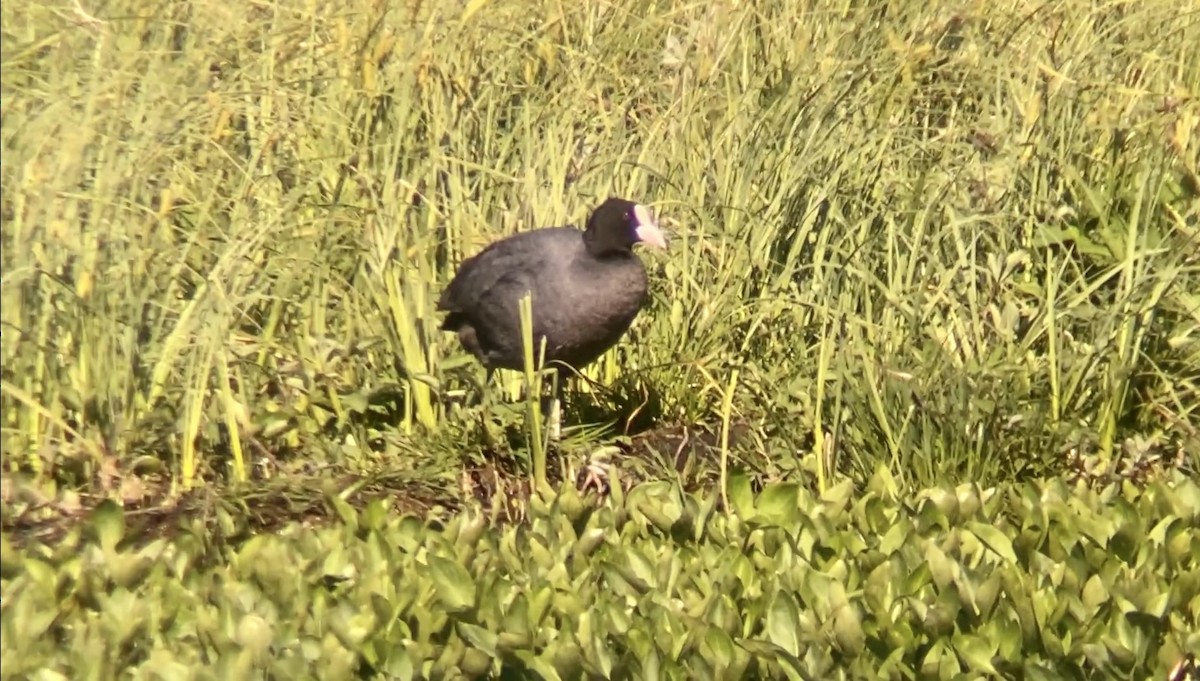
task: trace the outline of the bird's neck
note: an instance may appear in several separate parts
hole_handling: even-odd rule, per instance
[[[626,257],[631,254],[630,248],[626,245],[607,240],[591,231],[585,231],[583,235],[586,250],[594,257],[603,259],[614,258],[621,258]]]

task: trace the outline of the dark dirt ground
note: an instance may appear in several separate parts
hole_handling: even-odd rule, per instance
[[[331,497],[338,496],[359,511],[374,499],[387,499],[392,512],[429,518],[446,517],[470,505],[493,510],[493,520],[501,525],[521,521],[530,495],[530,479],[511,453],[493,451],[463,464],[456,479],[422,479],[410,471],[364,475],[346,472],[288,473],[234,487],[208,481],[182,494],[172,494],[170,480],[164,475],[124,476],[112,469],[102,470],[87,489],[47,494],[36,482],[4,472],[1,494],[4,511],[0,526],[11,545],[18,548],[31,543],[52,545],[89,518],[91,511],[106,498],[120,500],[125,511],[126,535],[139,544],[174,536],[181,531],[198,531],[229,540],[277,530],[293,521],[315,527],[339,518]],[[626,490],[638,482],[658,477],[677,477],[688,492],[713,487],[720,456],[720,426],[674,425],[649,430],[620,441],[612,474]],[[559,451],[551,450],[546,458],[549,483],[555,487],[562,485]],[[733,424],[730,434],[731,449],[750,432],[746,424]]]

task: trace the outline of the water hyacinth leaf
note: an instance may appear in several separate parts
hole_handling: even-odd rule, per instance
[[[1100,643],[1085,643],[1080,647],[1088,662],[1095,667],[1101,669],[1107,668],[1111,663],[1111,659],[1108,646]]]
[[[350,504],[339,495],[335,494],[328,495],[328,503],[332,506],[344,525],[351,530],[358,530],[358,513]]]
[[[711,528],[713,515],[720,497],[716,494],[708,494],[700,498],[693,514],[693,539],[696,541],[703,541]],[[695,502],[696,500],[694,496],[690,498]],[[711,539],[711,535],[707,538]]]
[[[24,553],[14,550],[6,532],[4,535],[0,536],[0,578],[6,579],[14,579],[22,569],[24,561]]]
[[[1166,544],[1169,531],[1169,529],[1177,523],[1181,522],[1177,516],[1168,514],[1155,524],[1153,528],[1146,535],[1149,540],[1154,543],[1161,546]]]
[[[714,627],[718,627],[731,636],[741,634],[739,611],[733,600],[729,595],[722,593],[717,593],[708,607],[705,619]]]
[[[580,641],[585,651],[589,653],[586,658],[587,667],[595,673],[599,673],[602,679],[612,679],[612,666],[617,663],[617,657],[612,651],[605,634],[595,633],[590,637]],[[629,645],[630,649],[633,647],[630,640],[631,631],[627,628],[615,630],[625,632],[622,642]]]
[[[460,621],[456,621],[455,630],[461,638],[490,657],[496,657],[498,646],[498,638],[495,633],[476,625]]]
[[[1166,552],[1169,561],[1174,565],[1182,566],[1190,560],[1192,565],[1200,564],[1200,534],[1191,526],[1181,521],[1173,524],[1167,533]]]
[[[889,611],[895,599],[897,584],[892,562],[883,562],[875,567],[867,576],[862,586],[863,599],[869,608],[874,611],[884,613]]]
[[[947,514],[931,499],[926,498],[918,502],[918,513],[916,517],[916,532],[923,535],[938,531],[947,531],[953,526],[947,519]]]
[[[449,671],[460,667],[463,656],[467,648],[464,642],[456,636],[452,636],[440,648],[438,655],[434,660],[430,676],[445,677]]]
[[[921,561],[913,569],[903,570],[899,573],[905,575],[900,593],[902,595],[909,596],[914,595],[932,581],[932,571],[927,561]]]
[[[968,669],[974,672],[986,672],[990,674],[997,674],[993,661],[997,648],[996,642],[987,640],[981,636],[970,634],[957,634],[952,639],[952,644],[961,659],[968,665]]]
[[[1058,670],[1051,668],[1045,662],[1030,659],[1025,661],[1021,670],[1024,678],[1028,681],[1059,681],[1062,677]]]
[[[1193,527],[1200,523],[1200,485],[1178,485],[1172,488],[1159,488],[1170,505],[1170,512],[1188,521]]]
[[[854,482],[848,478],[843,478],[836,484],[825,490],[820,499],[825,506],[826,516],[837,517],[846,510],[855,491]]]
[[[941,589],[945,589],[953,580],[957,571],[957,564],[937,546],[931,542],[926,542],[926,560],[933,582]]]
[[[948,679],[953,678],[962,671],[958,663],[958,659],[955,653],[947,649],[948,644],[942,640],[936,640],[929,649],[922,660],[920,670],[923,678],[933,678]]]
[[[799,485],[792,483],[777,483],[769,485],[760,495],[756,507],[756,517],[766,522],[789,528],[797,526],[800,520],[798,503],[799,495]]]
[[[1002,584],[1000,575],[994,572],[981,582],[976,583],[976,587],[973,594],[973,601],[977,614],[984,620],[990,618],[1001,592]]]
[[[549,570],[558,563],[557,559],[541,541],[535,536],[530,536],[527,546],[528,555],[538,567],[544,570]]]
[[[377,498],[370,501],[367,505],[362,514],[361,519],[363,529],[375,532],[382,530],[387,520],[388,514],[387,504],[381,499]]]
[[[663,678],[661,657],[657,649],[650,642],[650,638],[640,631],[631,633],[635,634],[630,638],[637,643],[630,646],[632,650],[642,649],[645,653],[637,653],[636,656],[640,663],[640,671],[643,678],[652,679],[658,679]],[[603,678],[612,678],[607,671]],[[611,665],[607,668],[611,670]]]
[[[894,514],[889,512],[889,502],[873,492],[869,492],[854,506],[855,514],[860,524],[860,530],[876,535],[884,533],[895,525]]]
[[[448,612],[455,614],[464,612],[473,608],[476,600],[476,586],[472,578],[463,566],[456,562],[431,553],[427,559],[437,596],[446,607]]]
[[[397,546],[406,553],[416,553],[420,547],[422,538],[426,530],[423,523],[413,515],[406,515],[398,523],[398,531],[392,536]]]
[[[857,607],[852,604],[847,604],[835,611],[833,625],[833,639],[838,650],[845,654],[856,656],[862,652],[866,643],[866,636],[864,631],[861,616]]]
[[[481,513],[471,513],[458,516],[461,520],[458,529],[458,534],[454,541],[455,545],[460,548],[469,548],[470,552],[465,555],[472,555],[474,550],[478,545],[488,524],[486,516]]]
[[[573,556],[576,560],[585,560],[591,556],[600,547],[604,544],[607,533],[603,528],[591,528],[584,531],[578,538],[572,550]]]
[[[942,488],[934,488],[927,491],[927,499],[951,521],[957,521],[960,514],[958,494],[954,491],[949,490]]]
[[[91,515],[90,526],[101,548],[106,552],[110,552],[114,550],[125,534],[125,520],[123,510],[116,502],[110,499],[105,499],[96,506]]]
[[[893,500],[897,498],[899,494],[899,486],[892,473],[891,469],[886,465],[880,463],[875,469],[866,486],[866,491],[874,493],[887,500]]]
[[[14,612],[13,624],[16,628],[16,639],[31,643],[43,637],[59,614],[53,610],[45,609],[35,609],[35,601],[23,600]]]
[[[1081,596],[1081,602],[1090,615],[1095,613],[1096,609],[1109,599],[1109,593],[1107,589],[1099,575],[1092,575],[1084,585]]]
[[[562,678],[571,679],[580,677],[583,666],[583,657],[581,649],[576,643],[565,638],[559,638],[546,648],[543,656],[549,658],[556,671]]]
[[[801,644],[798,627],[800,616],[799,609],[791,593],[784,591],[777,591],[768,609],[766,627],[768,638],[771,642],[793,656],[800,656]]]
[[[1010,564],[1015,564],[1017,560],[1011,541],[1004,533],[993,525],[988,525],[977,522],[968,522],[965,527],[986,546]]]
[[[912,526],[907,520],[902,518],[893,523],[881,539],[878,549],[886,555],[891,555],[904,546],[912,532]]]
[[[680,491],[675,484],[664,481],[641,483],[629,493],[629,506],[653,525],[659,532],[668,533],[683,514],[683,507],[679,497]]]
[[[608,563],[602,569],[610,588],[614,589],[616,593],[636,600],[647,594],[651,589],[650,585],[639,577],[631,568],[625,565],[619,565]]]
[[[724,673],[734,662],[734,644],[732,638],[718,627],[706,627],[699,649],[700,654],[706,658],[712,669],[719,673]]]
[[[1119,527],[1109,540],[1109,552],[1124,562],[1136,567],[1138,562],[1137,553],[1145,538],[1144,530],[1135,523],[1127,522]]]
[[[638,548],[630,547],[624,553],[627,569],[622,571],[627,578],[633,577],[632,582],[638,586],[640,591],[654,589],[657,581],[654,568],[649,559]]]
[[[107,561],[109,576],[116,586],[132,589],[146,577],[153,564],[151,560],[135,554],[127,553],[113,553]]]
[[[582,526],[582,521],[586,521],[585,515],[595,509],[584,504],[578,489],[570,484],[560,489],[557,495],[553,500],[552,506],[555,513],[570,524],[580,523]]]
[[[732,509],[726,509],[727,513],[731,512],[744,520],[752,518],[755,512],[754,501],[750,478],[745,473],[739,472],[731,475],[728,482],[728,498]]]
[[[252,613],[243,616],[238,623],[234,639],[244,648],[248,649],[256,654],[265,652],[271,643],[273,636],[272,625],[260,616]]]
[[[463,652],[459,665],[460,670],[469,678],[483,678],[493,669],[493,658],[486,653],[476,648],[466,648]]]
[[[958,501],[958,515],[963,518],[976,516],[982,507],[981,495],[978,485],[974,483],[966,483],[958,486],[954,491]]]
[[[1012,616],[1000,616],[989,619],[981,630],[981,635],[987,640],[994,642],[996,646],[996,656],[1010,663],[1014,663],[1024,658],[1023,643],[1019,624]]]

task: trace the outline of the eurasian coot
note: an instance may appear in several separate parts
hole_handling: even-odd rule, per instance
[[[536,229],[496,241],[463,263],[439,300],[437,310],[449,312],[440,328],[457,333],[462,345],[489,369],[524,369],[519,300],[531,293],[534,349],[536,354],[545,338],[545,361],[548,369],[552,363],[564,363],[579,370],[597,358],[625,333],[647,299],[647,277],[643,265],[630,249],[638,242],[665,249],[664,236],[645,207],[625,199],[609,198],[592,211],[583,232],[571,226]]]
[[[531,294],[535,362],[545,339],[545,368],[557,371],[562,363],[580,370],[614,345],[627,330],[647,299],[647,276],[640,259],[632,253],[633,244],[644,243],[660,249],[666,247],[665,238],[646,207],[622,198],[608,198],[591,212],[583,232],[571,226],[536,229],[499,240],[463,262],[438,302],[437,310],[448,312],[441,329],[457,333],[462,346],[480,360],[490,374],[497,369],[523,370],[524,356],[519,304],[523,296]],[[559,417],[557,394],[551,404],[551,433],[557,434]]]

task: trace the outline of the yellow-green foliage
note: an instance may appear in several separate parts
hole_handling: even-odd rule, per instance
[[[709,2],[368,1],[263,2],[83,0],[0,3],[0,213],[3,512],[0,678],[168,678],[436,678],[441,671],[574,678],[977,678],[1158,678],[1185,653],[1199,654],[1200,490],[1176,471],[1143,488],[1121,481],[1091,491],[1059,474],[1143,474],[1155,459],[1193,470],[1200,464],[1200,178],[1200,11],[1178,0],[1025,2],[732,0]],[[185,514],[181,536],[150,541],[135,514],[108,500],[51,546],[14,533],[29,512],[75,513],[82,499],[119,496],[132,505],[159,478],[167,501],[187,486],[272,474],[289,511],[317,497],[289,468],[377,473],[448,494],[464,462],[484,450],[467,394],[471,362],[439,328],[433,305],[457,263],[496,236],[577,219],[608,192],[652,203],[671,235],[667,254],[647,254],[655,297],[624,344],[588,371],[606,387],[571,405],[567,422],[612,419],[639,429],[682,422],[720,433],[722,494],[684,494],[674,482],[649,483],[592,511],[570,487],[548,508],[536,497],[521,528],[498,529],[467,513],[439,529],[328,493],[333,526],[242,536],[235,501],[215,505],[220,532]],[[914,485],[969,479],[912,497]],[[678,462],[685,444],[644,458]],[[752,483],[790,476],[754,498]],[[1052,482],[1006,484],[1045,473]]]
[[[185,486],[212,476],[247,477],[262,452],[357,465],[412,465],[415,454],[458,462],[464,425],[445,405],[463,386],[462,351],[438,329],[433,303],[456,262],[503,233],[576,219],[610,191],[652,202],[673,234],[669,254],[650,257],[656,299],[625,343],[590,372],[617,390],[597,396],[602,413],[712,422],[718,411],[752,424],[756,446],[738,455],[752,466],[786,473],[798,452],[824,451],[836,469],[862,475],[880,461],[914,482],[959,475],[989,479],[1060,470],[1067,447],[1107,464],[1131,451],[1196,451],[1198,290],[1196,172],[1200,37],[1196,15],[1171,2],[677,2],[136,2],[3,4],[3,464],[80,481],[115,456],[122,471],[167,468]]]
[[[296,526],[234,545],[217,546],[205,532],[138,546],[138,519],[106,501],[87,524],[53,546],[3,547],[0,659],[3,678],[114,678],[126,675],[179,679],[282,678],[379,678],[702,679],[910,679],[915,678],[1158,679],[1187,653],[1200,653],[1200,486],[1180,476],[1142,489],[1119,484],[1094,492],[1057,482],[982,490],[975,484],[935,489],[912,498],[883,472],[858,493],[842,483],[818,498],[790,482],[769,487],[755,499],[744,480],[734,484],[734,514],[665,482],[635,487],[625,502],[597,510],[584,506],[571,488],[548,506],[533,505],[528,525],[497,531],[479,515],[461,514],[442,529],[412,517],[391,517],[379,501],[357,513],[332,496],[343,522],[315,531]]]

